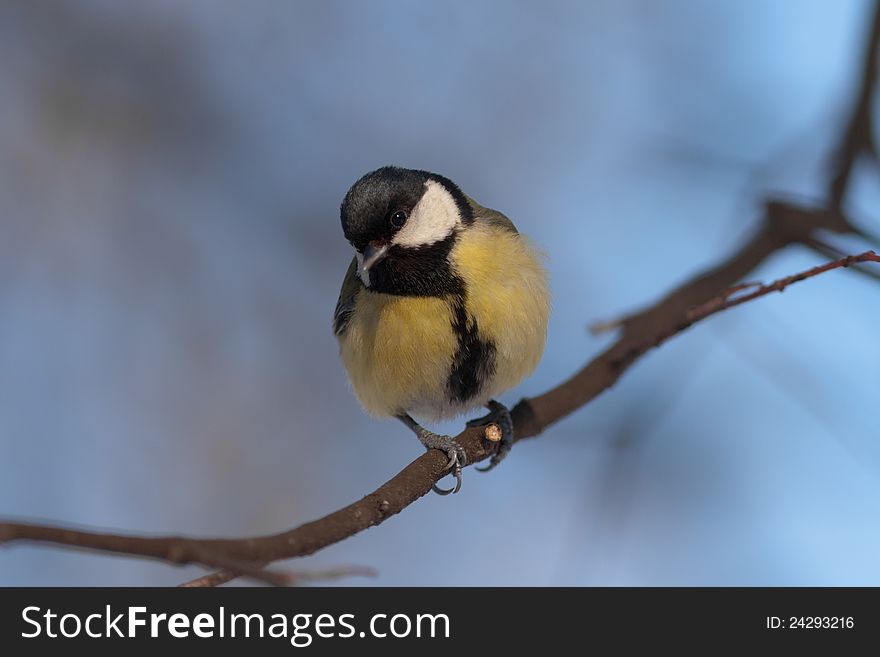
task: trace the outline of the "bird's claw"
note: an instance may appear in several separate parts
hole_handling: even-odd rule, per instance
[[[461,489],[462,481],[461,469],[467,465],[467,456],[465,450],[460,445],[450,438],[451,445],[446,453],[449,458],[449,461],[446,466],[445,470],[449,470],[456,480],[454,487],[449,489],[440,488],[437,484],[432,485],[432,490],[436,493],[443,496],[456,493]]]
[[[493,454],[488,465],[484,467],[475,466],[476,470],[483,473],[488,472],[495,468],[507,455],[511,449],[510,445],[505,445],[502,443],[497,452]]]
[[[443,471],[450,471],[456,480],[454,487],[449,489],[442,488],[435,484],[431,487],[437,494],[446,495],[457,493],[461,489],[462,481],[461,469],[468,464],[467,454],[462,446],[449,436],[438,435],[425,430],[419,437],[424,446],[428,449],[437,449],[444,452],[449,459]]]
[[[481,472],[487,472],[495,468],[507,455],[510,451],[513,443],[513,425],[509,410],[502,404],[491,399],[486,406],[490,411],[487,415],[467,422],[467,427],[476,427],[496,424],[501,430],[501,439],[498,449],[492,456],[488,465],[484,467],[474,467]]]

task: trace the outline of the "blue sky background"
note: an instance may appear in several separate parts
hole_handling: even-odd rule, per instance
[[[108,0],[70,3],[5,2],[0,15],[0,515],[143,533],[239,536],[281,530],[332,511],[374,489],[422,450],[402,425],[365,418],[348,388],[329,321],[350,252],[338,223],[338,204],[351,182],[370,169],[389,163],[441,171],[483,203],[504,212],[548,253],[555,299],[547,352],[536,374],[502,399],[509,403],[557,384],[614,339],[588,335],[586,325],[642,306],[737,248],[760,219],[760,199],[769,192],[821,200],[830,149],[847,115],[871,7],[863,0],[501,2],[305,1],[119,3]],[[376,567],[381,585],[880,585],[880,446],[878,428],[880,285],[849,272],[835,272],[703,323],[640,361],[613,389],[536,440],[521,444],[491,476],[467,470],[461,495],[428,496],[385,524],[287,567],[308,569],[350,563]],[[202,570],[27,546],[0,550],[0,585],[174,584]],[[851,210],[857,222],[880,233],[877,169],[859,168]],[[767,261],[752,277],[767,280],[817,264],[820,256],[794,247]],[[854,253],[867,245],[837,239]]]

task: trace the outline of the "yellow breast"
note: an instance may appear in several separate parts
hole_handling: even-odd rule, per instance
[[[445,387],[457,341],[452,329],[449,303],[445,300],[436,298],[398,296],[364,291],[358,295],[352,317],[341,342],[341,355],[356,395],[367,412],[376,416],[388,416],[410,411],[430,398],[442,404],[446,396]]]
[[[525,239],[515,233],[487,225],[475,224],[462,233],[450,255],[453,271],[464,281],[466,310],[476,322],[480,338],[495,346],[494,373],[474,399],[462,404],[451,403],[447,386],[458,339],[452,327],[453,315],[451,300],[427,297],[396,296],[363,290],[358,294],[350,322],[340,340],[341,355],[356,395],[367,412],[376,416],[389,416],[405,412],[436,419],[452,417],[481,405],[517,384],[537,366],[543,352],[549,313],[549,297],[546,274],[535,252]]]

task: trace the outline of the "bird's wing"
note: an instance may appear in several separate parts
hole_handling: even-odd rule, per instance
[[[356,296],[364,286],[357,274],[357,259],[353,258],[343,281],[340,293],[334,313],[333,320],[333,328],[335,336],[341,336],[345,331],[354,308]]]
[[[467,199],[474,214],[475,220],[486,222],[495,226],[514,233],[519,233],[511,220],[503,214],[495,210],[488,208],[482,206],[468,196]]]

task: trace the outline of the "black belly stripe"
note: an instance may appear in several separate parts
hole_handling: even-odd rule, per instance
[[[462,403],[474,398],[494,374],[496,350],[494,343],[480,338],[476,321],[467,311],[464,296],[456,295],[451,302],[453,313],[452,327],[457,339],[458,345],[455,353],[447,385],[452,401]]]

